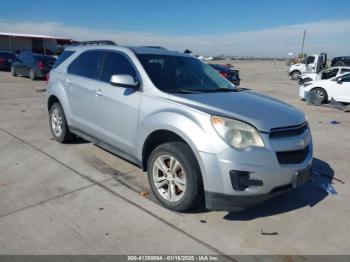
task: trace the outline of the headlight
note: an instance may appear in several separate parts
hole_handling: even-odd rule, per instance
[[[222,139],[229,144],[238,149],[242,149],[246,148],[250,146],[264,147],[264,143],[259,133],[256,128],[246,123],[236,120],[224,117],[212,116],[211,121],[214,128]]]

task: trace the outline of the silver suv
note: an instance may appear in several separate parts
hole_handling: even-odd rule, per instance
[[[308,180],[313,152],[311,135],[304,113],[285,103],[253,92],[239,91],[211,67],[194,57],[181,53],[153,47],[126,47],[107,45],[99,46],[79,46],[67,48],[59,58],[50,74],[47,92],[47,103],[52,134],[57,141],[65,143],[77,136],[84,138],[113,153],[139,166],[148,173],[149,182],[154,194],[163,205],[172,210],[183,211],[196,207],[204,200],[208,209],[236,211],[244,209],[287,190],[300,186]]]

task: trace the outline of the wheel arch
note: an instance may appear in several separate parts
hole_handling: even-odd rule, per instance
[[[293,73],[298,72],[299,74],[303,74],[302,73],[299,69],[293,69],[295,70],[291,71],[289,75],[292,76]]]
[[[329,101],[331,96],[330,97],[330,93],[323,87],[319,86],[314,86],[316,87],[312,87],[309,92],[311,92],[316,89],[320,89],[324,91],[326,95],[326,101]]]
[[[191,142],[190,142],[188,137],[183,138],[183,135],[181,135],[173,131],[171,131],[167,129],[157,129],[159,130],[155,130],[148,135],[143,144],[142,149],[142,167],[144,171],[147,171],[147,163],[150,155],[155,148],[162,144],[175,141],[182,142],[189,146],[189,147],[196,158],[197,160],[198,165],[199,165],[198,160],[198,158]]]
[[[53,95],[50,95],[47,100],[47,107],[48,111],[50,111],[50,107],[51,108],[53,104],[57,102],[61,104],[62,107],[62,104],[57,96]]]

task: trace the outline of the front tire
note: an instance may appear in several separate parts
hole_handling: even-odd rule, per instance
[[[326,91],[322,88],[315,88],[310,91],[316,94],[316,95],[320,100],[320,101],[322,104],[327,102],[328,100],[328,96]]]
[[[298,79],[301,74],[299,71],[293,71],[291,74],[291,79],[294,80],[298,80]]]
[[[50,129],[53,136],[55,140],[61,143],[65,143],[71,141],[73,137],[73,135],[69,130],[65,116],[64,112],[61,105],[59,103],[55,103],[51,106],[50,111]]]
[[[167,208],[176,211],[181,212],[189,210],[200,204],[203,193],[203,189],[201,175],[197,160],[190,147],[183,142],[174,141],[160,145],[150,155],[148,162],[148,178],[152,191],[159,201]]]

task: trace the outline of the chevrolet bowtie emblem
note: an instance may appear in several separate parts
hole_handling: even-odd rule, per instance
[[[306,146],[306,142],[304,138],[303,140],[298,141],[297,144],[298,147],[303,148]]]

